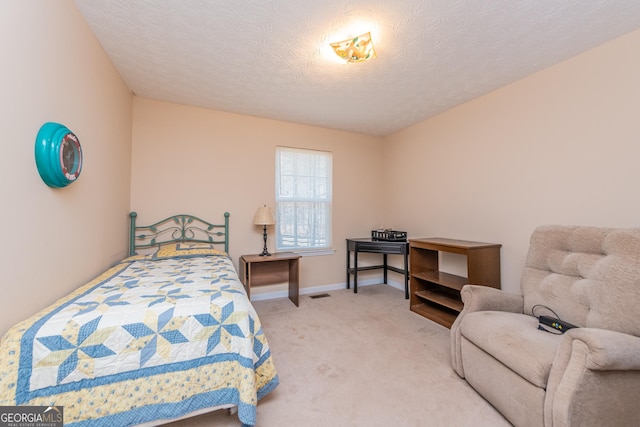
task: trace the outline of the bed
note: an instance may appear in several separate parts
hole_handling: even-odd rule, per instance
[[[190,215],[176,215],[147,226],[136,225],[137,215],[130,213],[130,235],[129,256],[96,278],[37,314],[10,329],[0,342],[0,406],[54,406],[63,410],[65,427],[155,425],[222,408],[236,408],[239,420],[246,425],[255,425],[257,401],[278,386],[278,377],[260,321],[241,284],[228,254],[229,214],[225,212],[223,224],[214,224]]]

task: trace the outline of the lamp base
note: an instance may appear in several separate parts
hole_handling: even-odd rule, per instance
[[[268,226],[264,225],[263,238],[264,242],[264,246],[263,251],[259,256],[271,256],[267,249],[267,227]]]

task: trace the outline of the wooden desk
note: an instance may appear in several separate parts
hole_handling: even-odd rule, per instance
[[[290,252],[275,253],[270,256],[250,255],[242,255],[239,262],[240,278],[250,299],[251,287],[276,284],[288,282],[289,286],[289,298],[297,307],[299,304],[299,263],[300,255]]]
[[[357,293],[357,275],[358,271],[377,269],[383,268],[384,272],[384,283],[387,284],[387,271],[390,270],[404,275],[405,291],[405,298],[409,299],[409,289],[408,285],[409,277],[408,261],[409,245],[408,241],[387,241],[373,240],[369,238],[359,238],[355,239],[346,239],[347,251],[346,267],[347,275],[346,281],[348,290],[350,287],[350,274],[354,274],[354,293]],[[379,253],[383,254],[383,264],[381,265],[358,267],[358,252]],[[403,255],[404,265],[404,270],[387,264],[387,254],[398,254]],[[351,261],[350,252],[354,250],[354,268],[351,267]]]

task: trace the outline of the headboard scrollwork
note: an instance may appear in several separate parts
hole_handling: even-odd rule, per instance
[[[224,224],[213,224],[191,215],[180,214],[169,217],[150,225],[142,226],[136,225],[137,212],[130,212],[130,236],[129,255],[136,255],[139,249],[158,247],[163,244],[184,242],[203,243],[218,245],[224,245],[224,249],[228,254],[229,212],[224,212]]]

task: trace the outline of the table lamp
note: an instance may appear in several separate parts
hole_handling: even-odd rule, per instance
[[[262,207],[258,208],[255,214],[253,221],[253,225],[261,225],[264,227],[263,232],[264,246],[263,251],[259,256],[271,256],[267,249],[267,225],[275,225],[275,219],[273,211],[265,205]]]

